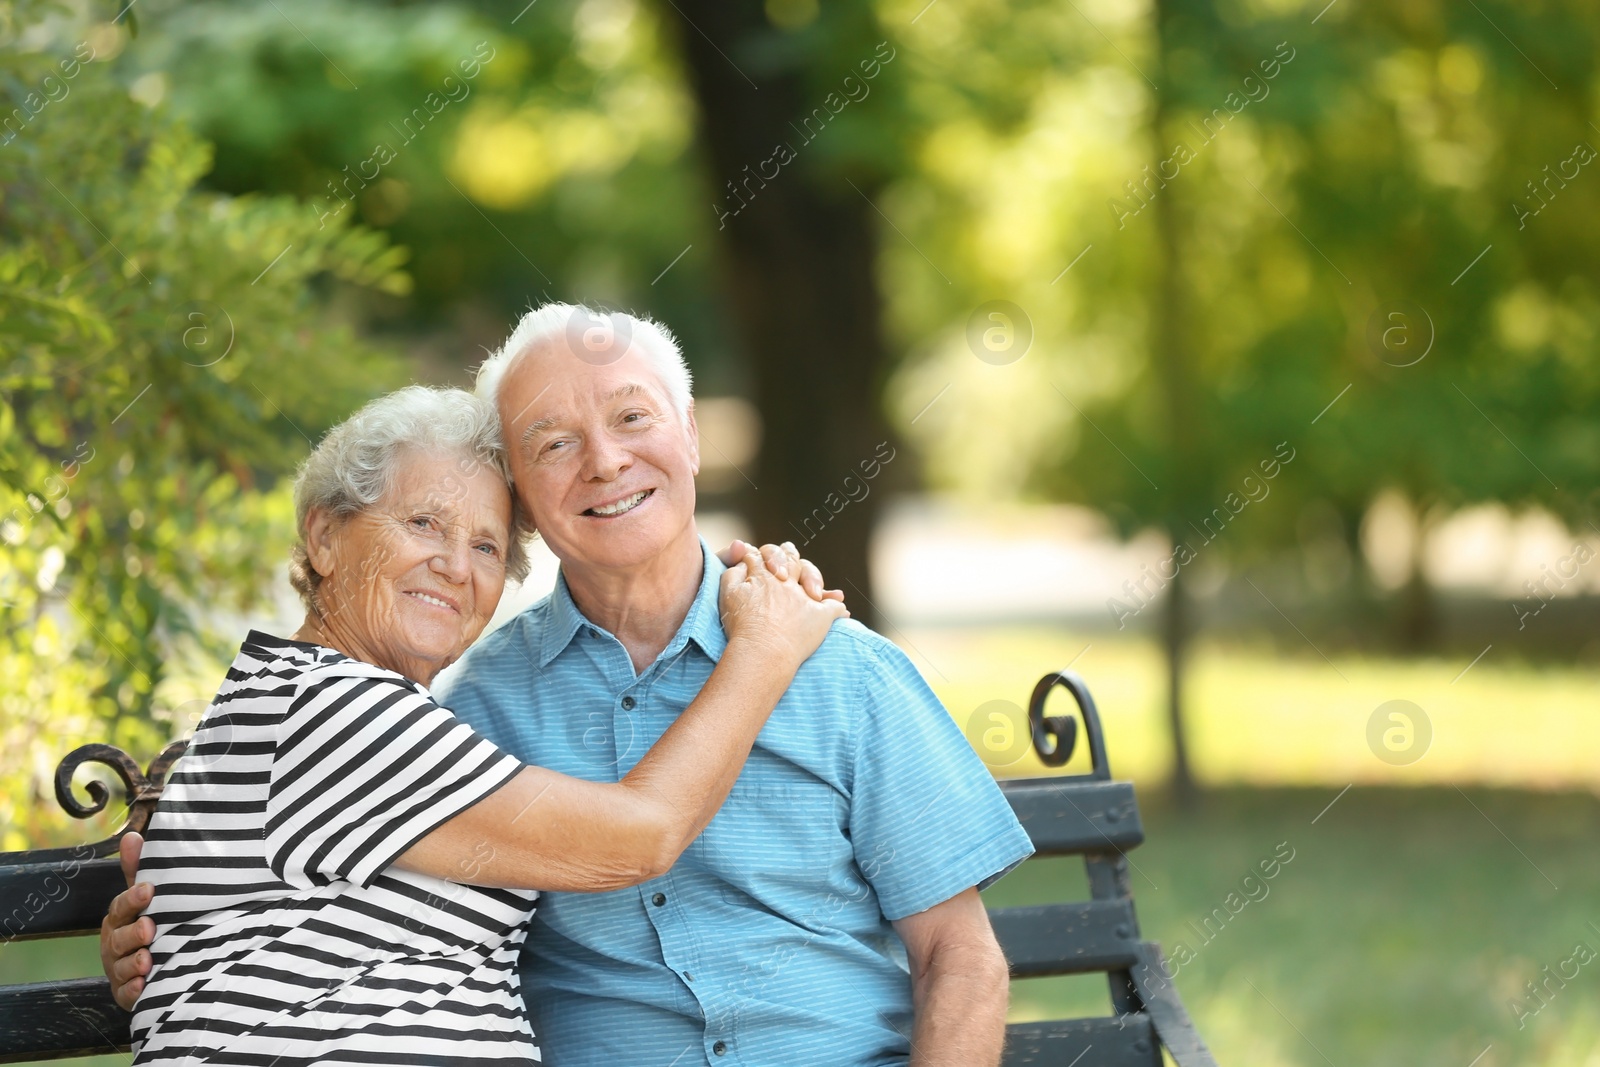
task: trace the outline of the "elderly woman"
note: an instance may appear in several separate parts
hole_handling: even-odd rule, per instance
[[[250,632],[151,819],[139,875],[154,886],[152,968],[133,1015],[135,1063],[423,1063],[537,1060],[538,1053],[519,994],[515,962],[539,889],[602,892],[663,874],[726,798],[769,712],[844,606],[801,589],[798,565],[774,556],[773,572],[742,543],[720,589],[728,648],[701,695],[620,783],[591,783],[518,762],[434,703],[425,686],[482,632],[509,578],[527,573],[494,410],[468,393],[413,387],[371,403],[322,440],[295,484],[299,532],[292,577],[309,610],[292,639]]]

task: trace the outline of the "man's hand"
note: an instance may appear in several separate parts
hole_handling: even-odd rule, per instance
[[[998,1067],[1003,1049],[1009,990],[1009,969],[976,888],[969,889],[926,911],[892,922],[907,949],[913,991],[914,1029],[911,1041],[910,1067]]]
[[[130,832],[120,840],[120,859],[123,872],[130,888],[115,897],[101,927],[100,950],[102,968],[110,981],[114,998],[122,1008],[131,1011],[144,986],[144,977],[151,971],[152,959],[148,947],[155,938],[155,923],[141,914],[153,898],[153,887],[148,883],[134,884],[142,847],[142,836]]]

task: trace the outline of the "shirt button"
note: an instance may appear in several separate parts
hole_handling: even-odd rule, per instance
[[[654,906],[660,907],[664,905],[666,901],[666,897],[662,892],[657,892],[652,896],[651,901]]]
[[[727,1051],[727,1047],[724,1041],[719,1040],[711,1047],[715,1055],[720,1056],[724,1055]]]
[[[632,710],[636,705],[636,701],[634,697],[630,695],[622,697],[621,705],[624,710]]]

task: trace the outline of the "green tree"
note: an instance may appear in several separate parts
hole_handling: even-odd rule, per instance
[[[506,335],[513,317],[532,302],[565,298],[679,311],[669,320],[698,330],[704,302],[676,280],[703,267],[699,256],[650,284],[697,233],[689,224],[687,201],[694,174],[683,155],[692,138],[692,110],[648,10],[628,5],[537,4],[520,13],[496,5],[287,1],[272,5],[147,3],[142,4],[148,37],[120,60],[131,78],[148,76],[165,88],[175,110],[217,145],[218,164],[206,184],[230,193],[269,192],[297,196],[311,216],[354,217],[415,252],[409,268],[416,287],[404,302],[373,297],[360,307],[368,329],[433,349],[433,372],[459,376]],[[690,345],[690,355],[704,366],[717,364],[716,346]]]
[[[1037,495],[1101,508],[1121,532],[1163,530],[1176,555],[1136,575],[1108,611],[1114,623],[1162,619],[1179,789],[1185,788],[1182,731],[1183,661],[1199,608],[1185,590],[1194,568],[1248,569],[1298,548],[1309,524],[1333,523],[1347,540],[1377,492],[1397,488],[1427,515],[1483,501],[1551,508],[1576,527],[1592,517],[1598,475],[1594,237],[1600,188],[1583,162],[1600,133],[1590,126],[1597,19],[1589,4],[1546,5],[1536,15],[1504,4],[1307,5],[1258,11],[1202,0],[1157,0],[1146,8],[1016,12],[1025,28],[981,54],[942,87],[917,172],[903,179],[928,205],[904,229],[933,260],[968,264],[953,280],[970,300],[1006,296],[1030,316],[1034,348],[1020,363],[988,368],[971,360],[957,302],[893,301],[894,317],[925,337],[942,314],[948,338],[924,347],[899,382],[922,398],[953,381],[960,397],[922,415],[914,430],[940,482],[971,487],[1024,485]],[[1427,631],[1428,597],[1418,573],[1397,636]],[[940,18],[981,26],[981,14],[941,2],[921,23],[930,38]],[[1278,627],[1281,591],[1263,578],[1248,595]],[[1016,38],[1068,58],[1048,72]],[[920,57],[941,43],[908,38]],[[901,405],[903,426],[920,408]]]
[[[127,24],[112,25],[109,7],[81,20],[44,5],[20,4],[3,12],[4,145],[0,147],[0,618],[0,697],[6,728],[0,823],[10,849],[48,833],[50,820],[35,786],[74,742],[108,739],[146,757],[175,730],[159,720],[164,683],[188,668],[210,671],[234,633],[216,633],[218,614],[243,605],[279,576],[292,524],[283,482],[316,435],[363,400],[399,382],[399,365],[329,313],[330,298],[350,287],[405,293],[400,253],[379,235],[337,221],[323,227],[301,203],[282,197],[232,197],[195,188],[212,161],[209,146],[162,110],[137,102],[101,58],[126,43]]]
[[[1144,387],[1164,391],[1166,435],[1142,434],[1137,420],[1105,411],[1107,429],[1178,486],[1163,515],[1152,499],[1133,508],[1143,518],[1158,518],[1175,543],[1211,552],[1210,538],[1192,525],[1236,494],[1252,462],[1286,440],[1298,456],[1273,505],[1228,526],[1216,545],[1238,561],[1294,545],[1293,524],[1307,503],[1320,497],[1356,515],[1385,487],[1404,492],[1424,515],[1483,501],[1550,507],[1575,522],[1584,515],[1584,493],[1571,491],[1600,477],[1600,450],[1593,449],[1597,384],[1590,342],[1596,319],[1591,233],[1600,185],[1557,182],[1567,223],[1528,233],[1514,206],[1519,184],[1587,139],[1583,102],[1553,94],[1539,65],[1495,28],[1520,26],[1520,38],[1562,82],[1594,85],[1593,51],[1550,47],[1556,41],[1594,39],[1594,12],[1579,4],[1548,10],[1536,26],[1506,7],[1458,12],[1433,5],[1331,12],[1319,22],[1274,18],[1229,28],[1209,2],[1158,2],[1155,35],[1164,85],[1151,119],[1158,148],[1189,137],[1211,100],[1225,101],[1230,72],[1249,107],[1216,136],[1253,144],[1259,164],[1231,175],[1203,168],[1152,194],[1162,276],[1153,310],[1160,329]],[[1401,606],[1400,648],[1425,644],[1435,623],[1419,561]],[[1241,76],[1279,40],[1298,56],[1272,83],[1273,95],[1251,103]],[[1168,590],[1168,656],[1178,664],[1184,638],[1182,569]],[[1145,496],[1141,479],[1084,457],[1073,465],[1124,483],[1131,501]],[[1284,275],[1311,278],[1294,293]],[[1173,705],[1178,706],[1182,677],[1174,670]],[[1162,356],[1182,346],[1188,358]]]

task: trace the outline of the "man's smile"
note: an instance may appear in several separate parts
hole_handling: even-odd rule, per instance
[[[640,505],[654,493],[655,489],[646,489],[603,505],[597,505],[586,510],[582,514],[586,516],[597,517],[615,517],[628,513]]]

